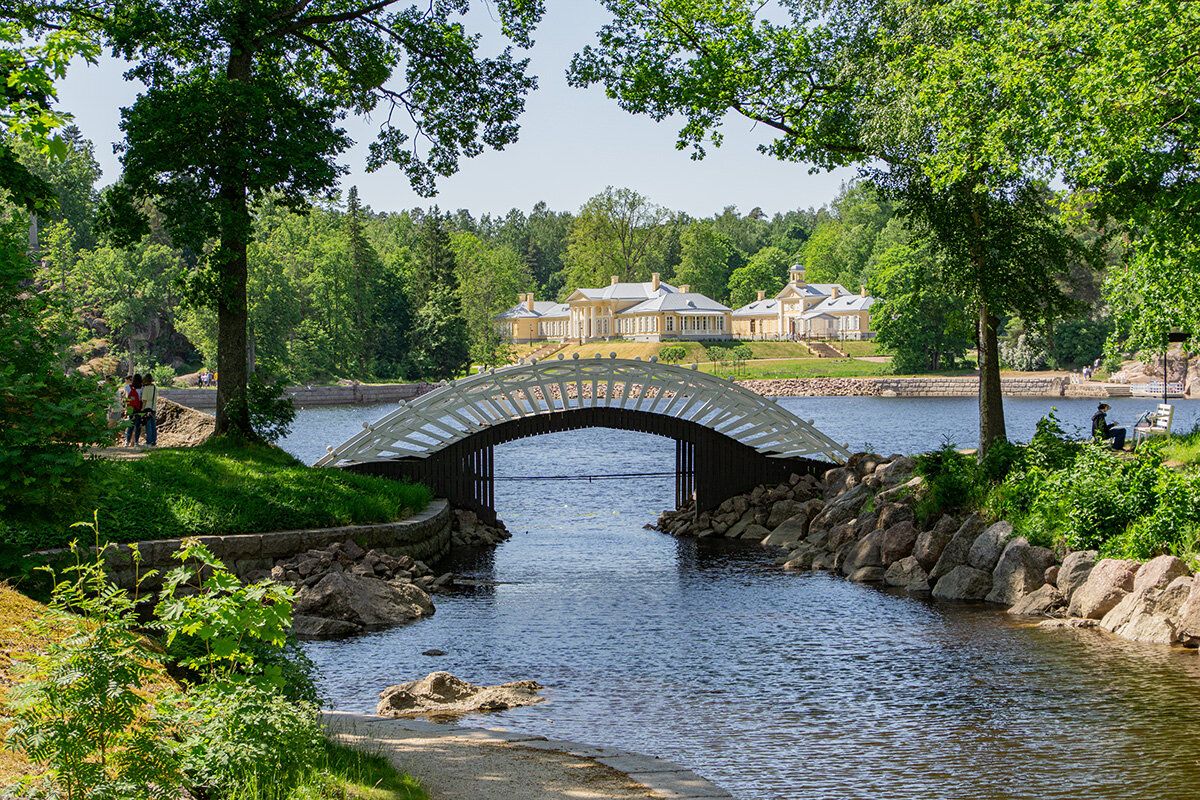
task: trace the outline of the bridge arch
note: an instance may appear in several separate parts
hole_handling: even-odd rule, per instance
[[[676,498],[679,505],[694,498],[698,511],[714,507],[726,498],[762,483],[781,482],[790,474],[818,472],[845,460],[847,449],[774,402],[720,378],[686,368],[640,360],[594,358],[550,361],[502,368],[461,379],[400,406],[337,447],[332,447],[316,464],[421,481],[459,506],[472,508],[486,519],[495,519],[493,446],[524,437],[590,427],[608,427],[656,434],[676,440]]]

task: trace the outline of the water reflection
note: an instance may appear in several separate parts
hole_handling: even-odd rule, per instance
[[[477,684],[531,678],[546,684],[550,702],[467,721],[650,753],[677,760],[744,798],[1097,798],[1200,797],[1200,739],[1191,731],[1200,716],[1200,659],[1191,651],[1121,643],[1092,631],[1048,631],[1022,624],[991,608],[938,604],[817,574],[795,574],[777,569],[768,550],[726,542],[682,541],[641,528],[674,497],[670,479],[618,483],[499,483],[497,505],[515,537],[494,550],[463,554],[453,569],[495,583],[439,597],[434,617],[405,627],[309,648],[324,672],[324,687],[341,708],[370,711],[380,688],[444,668]],[[497,449],[497,469],[512,474],[658,470],[674,456],[668,440],[620,431],[592,430],[522,440]],[[421,656],[430,647],[446,651],[445,658]]]

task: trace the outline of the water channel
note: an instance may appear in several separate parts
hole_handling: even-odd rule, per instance
[[[495,549],[460,555],[448,569],[492,584],[436,596],[437,614],[407,627],[308,646],[331,702],[345,710],[372,711],[378,690],[442,668],[477,684],[531,678],[546,685],[546,704],[468,719],[464,722],[646,752],[678,761],[743,798],[1200,798],[1200,659],[1194,651],[1120,642],[1093,632],[1043,631],[987,607],[943,605],[818,574],[785,573],[773,565],[773,554],[755,546],[678,540],[642,527],[674,499],[670,478],[632,481],[498,481],[496,507],[515,537]],[[856,449],[867,443],[883,453],[920,451],[939,445],[943,436],[968,446],[975,435],[973,399],[788,398],[782,403]],[[554,475],[665,471],[673,464],[673,442],[651,436],[597,428],[528,439],[496,448],[497,476]],[[390,407],[304,410],[286,446],[308,462]],[[1050,401],[1005,400],[1011,437],[1026,439]],[[1085,428],[1095,403],[1057,400],[1060,419]],[[1111,417],[1128,423],[1152,400],[1113,401]],[[1179,404],[1175,424],[1190,428],[1200,403]],[[422,656],[431,647],[447,656]]]

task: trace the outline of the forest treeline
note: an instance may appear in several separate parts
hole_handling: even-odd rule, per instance
[[[661,207],[632,189],[608,187],[574,212],[553,210],[544,203],[502,215],[432,208],[380,213],[362,205],[353,186],[342,196],[315,201],[306,214],[269,201],[255,210],[249,254],[250,358],[255,370],[290,381],[446,378],[461,373],[469,363],[496,364],[509,356],[490,323],[492,315],[515,304],[520,293],[533,292],[540,299],[564,300],[577,286],[606,286],[614,274],[624,281],[648,280],[653,272],[736,308],[754,299],[759,289],[772,296],[784,285],[790,264],[805,264],[809,282],[834,282],[881,297],[874,319],[901,372],[955,367],[973,343],[973,325],[960,299],[938,283],[931,250],[887,201],[866,185],[850,183],[826,207],[767,214],[757,207],[744,214],[732,205],[704,219]],[[205,287],[205,255],[176,245],[150,209],[150,232],[131,247],[117,246],[97,222],[103,196],[93,146],[76,128],[66,130],[67,158],[53,160],[29,148],[19,149],[23,163],[53,186],[59,206],[39,220],[40,289],[57,298],[74,365],[104,373],[123,364],[167,378],[177,372],[216,367],[217,321],[212,306],[192,301]],[[1081,262],[1069,291],[1081,301],[1081,313],[1050,331],[1031,330],[1017,317],[1006,319],[1005,356],[1012,366],[1027,369],[1088,363],[1099,354],[1111,327],[1099,295],[1099,276]]]

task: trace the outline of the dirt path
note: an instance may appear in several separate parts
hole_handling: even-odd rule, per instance
[[[417,720],[403,720],[327,711],[325,717],[328,734],[344,744],[387,756],[396,767],[417,778],[433,800],[638,800],[646,798],[733,800],[727,792],[671,762],[610,748],[587,746],[502,731],[460,728]]]

